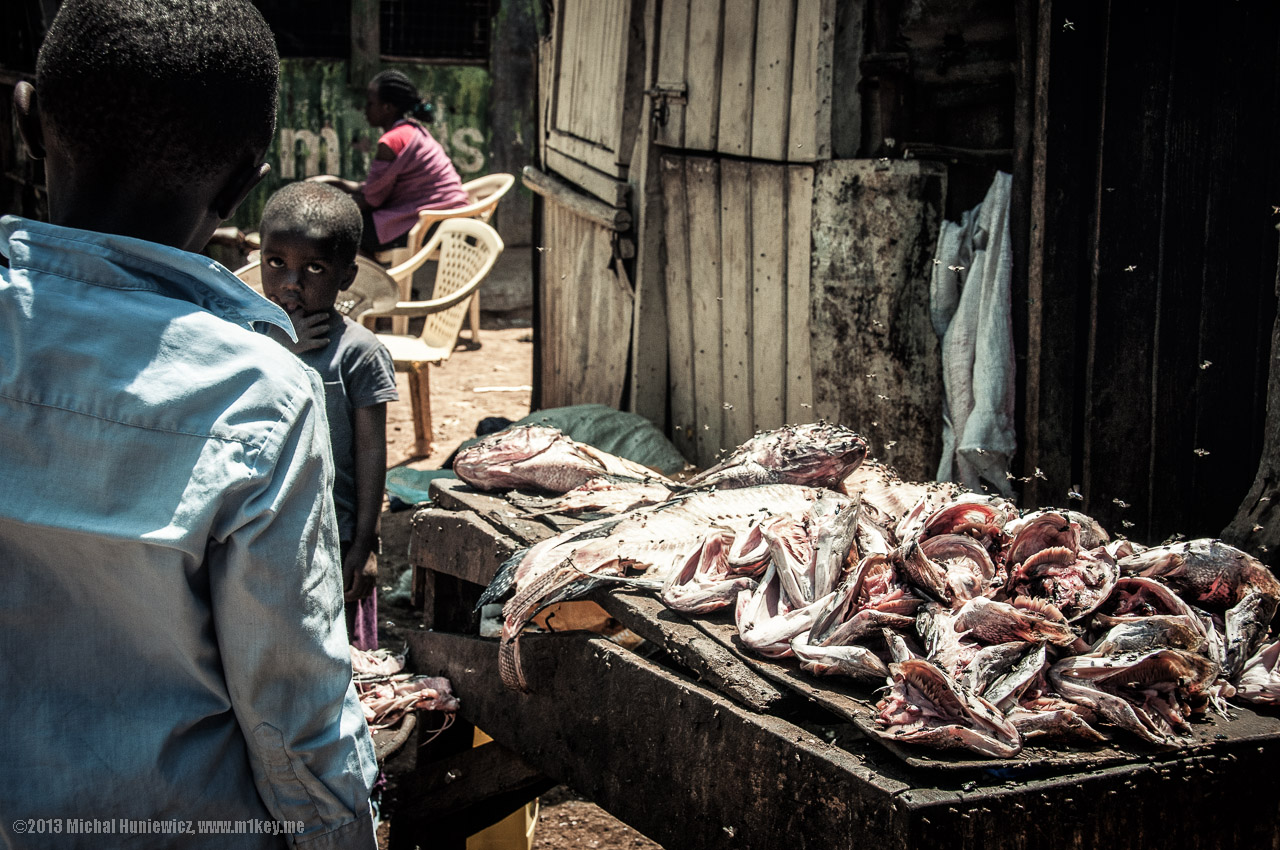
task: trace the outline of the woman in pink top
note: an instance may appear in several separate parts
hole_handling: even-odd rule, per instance
[[[421,209],[450,209],[466,205],[469,199],[448,156],[419,119],[429,117],[431,111],[407,76],[398,71],[384,71],[375,76],[368,86],[365,113],[370,125],[383,129],[367,178],[359,184],[330,174],[309,179],[332,184],[352,194],[366,219],[361,249],[368,254],[406,245],[408,232],[416,222]]]

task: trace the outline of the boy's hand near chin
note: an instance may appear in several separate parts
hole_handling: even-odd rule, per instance
[[[314,313],[306,316],[299,312],[289,314],[297,339],[297,343],[284,339],[285,346],[294,354],[299,354],[306,351],[323,348],[329,344],[328,334],[330,317],[328,313]]]

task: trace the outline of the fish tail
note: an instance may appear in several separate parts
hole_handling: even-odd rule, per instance
[[[510,690],[525,693],[529,693],[529,687],[523,673],[519,655],[519,632],[509,640],[504,639],[500,644],[499,653],[499,673],[504,686]]]

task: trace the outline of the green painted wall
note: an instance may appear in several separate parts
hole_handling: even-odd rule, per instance
[[[273,170],[241,207],[231,222],[246,230],[256,230],[266,198],[283,184],[318,174],[333,173],[356,180],[364,178],[380,131],[368,125],[364,117],[364,87],[354,88],[347,84],[347,61],[315,59],[286,59],[281,61],[281,85],[276,137],[266,159]],[[423,97],[436,105],[436,123],[429,129],[449,154],[464,181],[488,173],[492,131],[489,123],[490,71],[480,66],[459,66],[389,64],[383,67],[401,70],[414,81]]]

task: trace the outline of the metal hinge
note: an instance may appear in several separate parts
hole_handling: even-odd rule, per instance
[[[684,82],[674,83],[666,83],[660,82],[652,88],[645,90],[644,94],[653,99],[653,106],[652,117],[655,124],[665,125],[669,114],[669,107],[670,103],[683,104],[687,103],[687,86]]]

